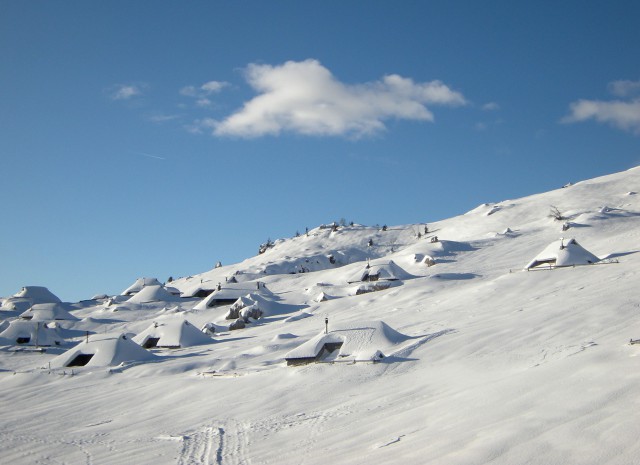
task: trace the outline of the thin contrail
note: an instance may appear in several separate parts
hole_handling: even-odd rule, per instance
[[[132,153],[137,155],[144,156],[150,158],[161,160],[166,160],[166,158],[159,156],[143,152],[137,151],[129,151]]]

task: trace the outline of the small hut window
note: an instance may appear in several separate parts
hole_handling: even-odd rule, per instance
[[[148,349],[156,347],[158,343],[160,338],[153,338],[149,337],[145,342],[142,347],[146,349]]]
[[[83,366],[87,365],[94,355],[95,354],[78,354],[71,362],[66,365],[68,367],[79,366]]]

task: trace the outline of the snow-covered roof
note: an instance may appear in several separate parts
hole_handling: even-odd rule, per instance
[[[414,276],[410,274],[400,267],[393,261],[391,260],[383,263],[373,264],[367,265],[352,276],[348,281],[350,283],[373,280],[388,281],[412,279]]]
[[[32,304],[47,303],[59,303],[62,301],[60,299],[45,287],[39,286],[25,286],[12,297],[26,298],[30,299]]]
[[[131,295],[136,293],[140,291],[146,286],[163,285],[155,278],[149,278],[141,277],[136,280],[133,284],[122,292],[121,295]]]
[[[306,359],[315,359],[322,355],[322,351],[326,344],[342,344],[334,353],[325,354],[332,359],[366,361],[380,359],[379,354],[383,354],[409,338],[409,337],[396,331],[380,320],[372,322],[364,322],[338,326],[332,329],[328,333],[322,332],[285,355],[285,360]]]
[[[22,320],[14,320],[9,323],[7,328],[0,332],[0,345],[14,345],[18,344],[22,345],[39,346],[49,346],[58,345],[64,340],[55,328],[50,328],[45,324],[41,322]]]
[[[200,331],[186,320],[180,319],[174,319],[161,322],[155,322],[142,332],[134,337],[133,341],[144,347],[149,346],[150,340],[154,340],[152,346],[177,348],[178,347],[188,347],[203,344],[208,344],[214,342],[212,338]]]
[[[575,239],[572,238],[567,240],[561,239],[552,243],[525,266],[525,269],[530,269],[542,265],[546,265],[558,267],[567,266],[592,264],[598,262],[600,259],[577,243]]]
[[[162,301],[167,302],[174,302],[181,301],[180,297],[175,296],[169,292],[161,285],[149,285],[144,287],[130,298],[129,298],[127,302],[132,303],[137,303],[158,302]]]
[[[43,303],[41,304],[36,304],[21,314],[20,318],[36,321],[70,320],[74,321],[79,319],[67,311],[63,304],[59,303]]]
[[[220,290],[217,289],[212,293],[197,304],[194,309],[199,310],[203,310],[210,307],[215,306],[218,301],[227,302],[232,303],[249,294],[258,295],[272,295],[271,291],[266,288],[264,284],[260,284],[259,289],[257,283],[248,283],[226,283],[221,286]]]
[[[165,285],[164,287],[166,291],[173,295],[179,296],[181,295],[181,291],[175,287]]]
[[[55,358],[51,360],[51,368],[57,368],[76,366],[116,366],[122,363],[128,362],[151,361],[158,357],[140,346],[122,334],[120,335],[94,335],[90,336],[88,341],[84,341]],[[83,359],[85,363],[81,363],[79,359]]]

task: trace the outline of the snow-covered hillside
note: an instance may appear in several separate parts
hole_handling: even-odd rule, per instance
[[[640,428],[635,415],[640,403],[640,346],[629,342],[640,337],[639,252],[640,238],[640,167],[529,197],[481,205],[466,214],[436,223],[380,227],[358,225],[326,226],[273,242],[264,252],[242,262],[173,281],[138,295],[103,296],[77,303],[61,303],[43,288],[28,287],[2,300],[0,331],[0,458],[2,463],[181,464],[437,464],[631,464],[640,457]]]

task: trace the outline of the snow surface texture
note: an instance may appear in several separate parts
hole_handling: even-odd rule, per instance
[[[482,205],[467,214],[427,225],[409,225],[378,228],[359,225],[317,228],[295,238],[278,240],[258,256],[170,283],[186,295],[232,282],[241,283],[246,303],[263,308],[264,316],[235,331],[228,331],[228,305],[197,307],[198,299],[129,303],[124,296],[64,305],[77,320],[61,320],[47,324],[63,339],[61,347],[46,347],[45,352],[13,344],[0,347],[0,462],[16,464],[48,463],[117,464],[425,464],[632,464],[640,458],[640,428],[636,413],[640,404],[640,344],[632,345],[629,339],[640,339],[640,299],[637,292],[640,264],[640,195],[640,169],[636,168],[530,197]],[[382,322],[397,331],[375,340],[363,331],[352,347],[383,351],[385,356],[376,363],[317,363],[287,367],[284,356],[324,333],[326,317],[330,329],[373,327],[370,322]],[[216,329],[210,342],[176,349],[142,349],[131,340],[154,325],[173,320]],[[596,264],[522,269],[559,238],[572,239],[601,260]],[[355,294],[363,283],[348,283],[369,261],[373,264],[392,261],[410,276],[380,290]],[[71,350],[95,351],[91,366],[64,367]],[[27,308],[3,304],[0,319],[14,321]],[[564,216],[560,222],[549,216],[552,205]]]

